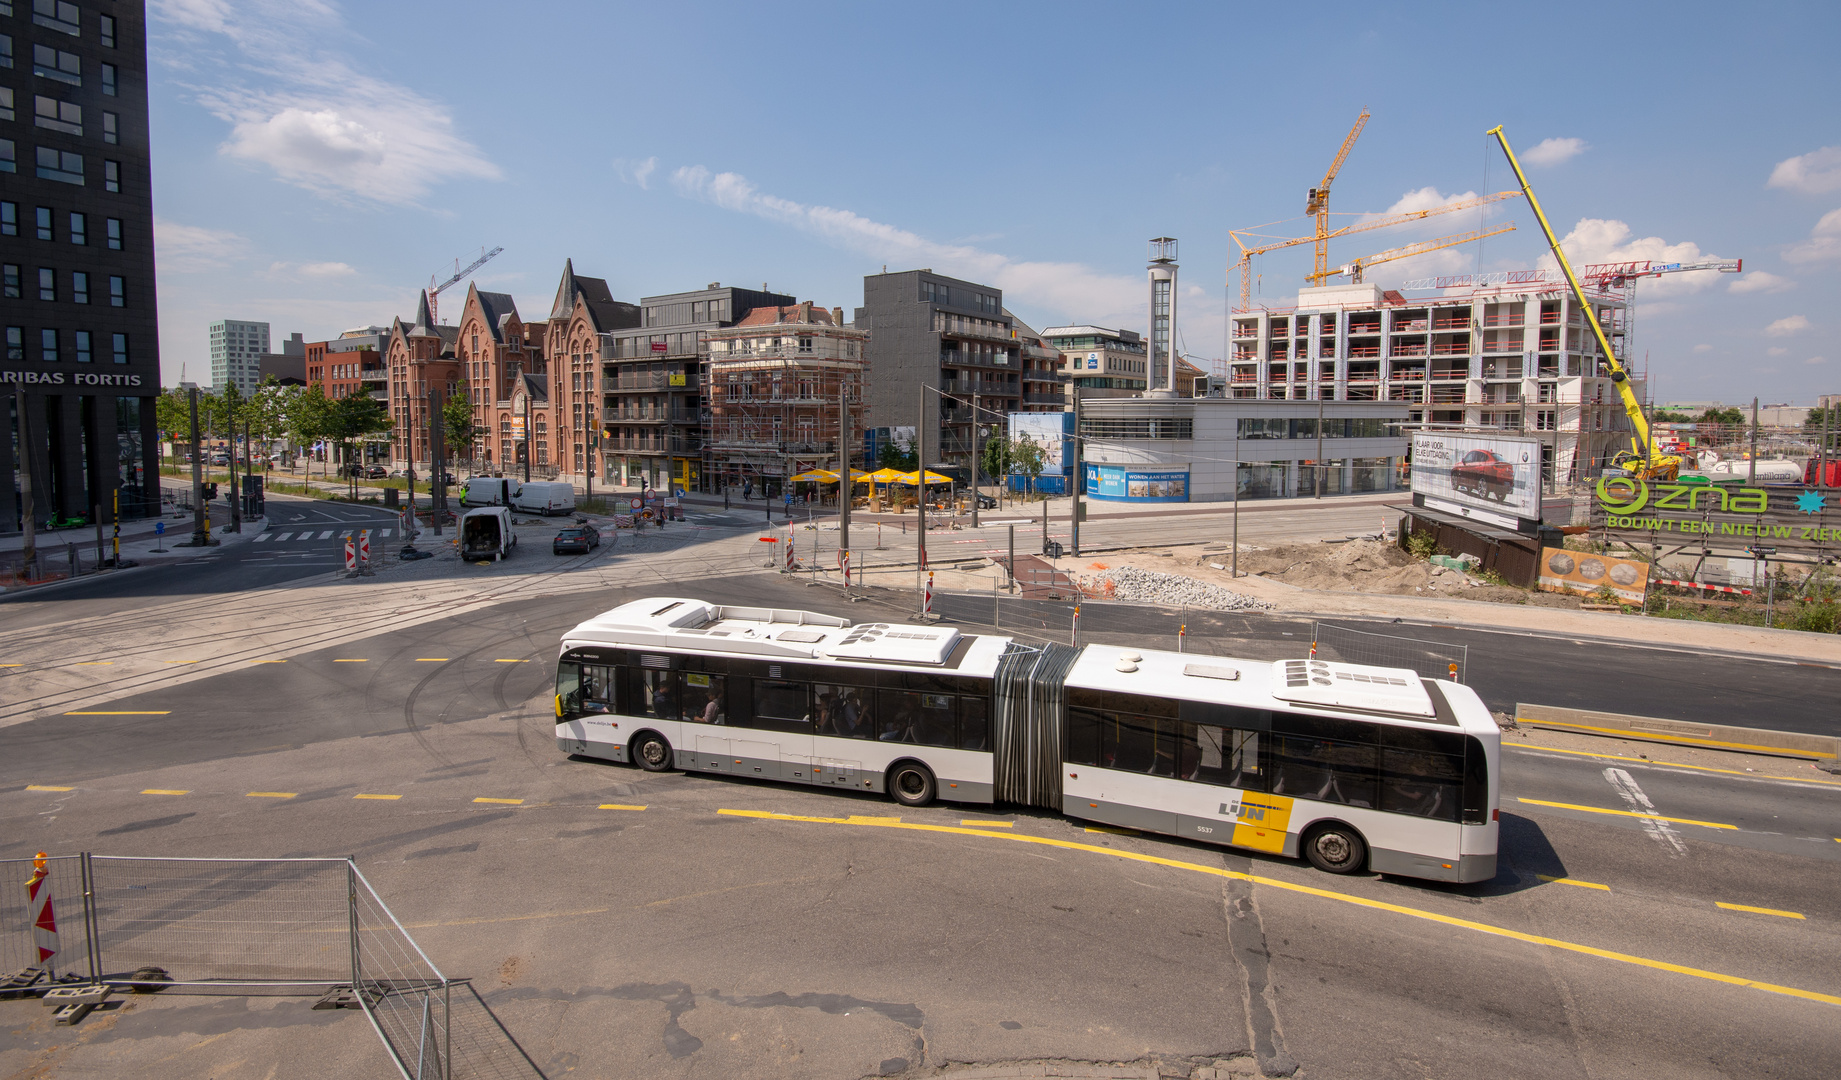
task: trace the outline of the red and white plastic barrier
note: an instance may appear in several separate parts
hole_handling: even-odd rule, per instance
[[[1652,578],[1650,583],[1686,588],[1698,589],[1747,596],[1752,595],[1751,589],[1685,580]]]
[[[933,609],[934,585],[934,573],[929,570],[924,588],[923,595],[922,615],[931,614]]]
[[[28,910],[37,957],[37,965],[43,968],[52,978],[56,978],[54,959],[60,950],[54,910],[51,900],[51,890],[47,884],[46,852],[39,852],[35,858],[33,875],[27,880],[28,896]]]
[[[370,530],[364,530],[359,533],[358,548],[358,560],[361,565],[368,567],[371,563],[370,548]]]
[[[841,569],[844,587],[849,589],[851,582],[850,555],[848,550],[839,549],[839,564]]]
[[[344,538],[344,563],[346,571],[354,571],[357,567],[357,563],[353,535],[347,534]]]
[[[795,542],[795,534],[789,531],[784,551],[785,569],[792,572],[796,567]]]

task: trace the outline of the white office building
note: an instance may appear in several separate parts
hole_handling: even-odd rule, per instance
[[[245,397],[254,393],[260,381],[259,361],[270,349],[270,327],[269,323],[232,320],[220,320],[210,325],[210,344],[211,382],[214,389],[220,392],[227,384],[234,383]]]

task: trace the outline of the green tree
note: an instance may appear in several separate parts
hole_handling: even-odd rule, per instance
[[[474,431],[474,418],[471,404],[463,386],[442,405],[442,414],[444,446],[449,461],[462,457],[470,460],[473,455]]]
[[[1701,415],[1698,422],[1717,424],[1743,426],[1749,421],[1745,410],[1735,407],[1723,408],[1707,408]]]
[[[322,384],[315,384],[304,388],[293,399],[285,418],[286,429],[290,438],[298,445],[305,447],[330,436],[330,414],[333,403],[325,397]],[[311,458],[306,475],[311,476]]]
[[[1029,439],[1016,439],[1011,442],[1010,450],[1012,463],[1012,471],[1020,473],[1028,479],[1029,488],[1033,492],[1038,479],[1048,464],[1048,457],[1040,443]]]
[[[389,432],[393,427],[393,422],[385,405],[367,394],[358,393],[332,401],[327,411],[327,435],[341,446],[341,456],[348,464],[352,464],[354,444],[369,436]],[[350,497],[355,501],[357,497],[357,470],[347,469]]]
[[[876,464],[881,468],[892,468],[904,471],[912,471],[918,467],[918,457],[913,443],[902,444],[892,439],[888,442],[879,445]]]
[[[293,394],[305,388],[294,386],[282,386],[272,374],[262,382],[251,399],[246,412],[250,437],[261,444],[264,459],[274,442],[287,434],[287,413]]]
[[[983,473],[1001,482],[1010,471],[1014,458],[1011,442],[1002,435],[991,435],[985,443],[981,463]]]

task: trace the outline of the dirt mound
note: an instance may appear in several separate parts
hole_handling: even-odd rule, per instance
[[[1498,602],[1577,607],[1577,599],[1485,584],[1474,576],[1417,559],[1390,542],[1363,539],[1337,543],[1286,544],[1249,552],[1243,551],[1238,561],[1241,571],[1309,589],[1421,596],[1445,596]],[[1198,560],[1201,564],[1222,562],[1218,554]]]

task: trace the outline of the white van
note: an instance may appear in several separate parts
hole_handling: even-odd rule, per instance
[[[513,505],[521,487],[520,481],[507,478],[473,477],[468,479],[461,499],[462,505],[468,507]]]
[[[459,521],[459,543],[461,557],[466,560],[489,559],[496,561],[508,556],[517,543],[512,524],[511,512],[508,508],[493,506],[467,510]]]
[[[575,492],[571,483],[532,481],[524,483],[512,492],[510,505],[519,511],[543,515],[572,513],[576,506]]]

